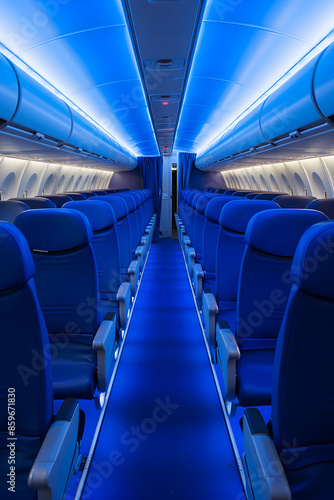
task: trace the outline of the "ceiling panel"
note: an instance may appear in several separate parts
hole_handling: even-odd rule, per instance
[[[189,76],[175,142],[175,150],[181,150],[184,146],[183,138],[185,133],[189,138],[189,121],[193,122],[193,139],[197,144],[192,143],[191,151],[198,152],[232,123],[263,94],[331,32],[334,27],[334,2],[330,0],[320,0],[316,2],[281,0],[272,1],[264,0],[253,0],[230,2],[219,2],[215,0],[208,0],[201,27]],[[217,116],[217,109],[222,113]],[[209,130],[205,124],[211,125]]]
[[[143,86],[121,0],[100,0],[96,2],[92,0],[72,0],[68,2],[50,2],[46,0],[19,0],[15,2],[0,2],[0,41],[10,50],[72,102],[105,128],[110,133],[137,155],[142,155],[140,148],[133,137],[134,129],[139,123],[146,132],[151,155],[158,154],[154,130],[149,111],[147,99]],[[117,135],[115,131],[120,131],[120,125],[123,130]]]

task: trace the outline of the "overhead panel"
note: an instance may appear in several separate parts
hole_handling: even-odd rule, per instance
[[[316,2],[281,0],[268,2],[268,0],[239,0],[231,2],[218,2],[214,0],[208,0],[197,42],[184,99],[184,104],[180,117],[174,148],[181,151],[185,144],[185,136],[189,152],[199,152],[233,122],[307,54],[315,48],[334,28],[334,2],[330,0],[320,0]]]
[[[18,0],[14,2],[0,2],[0,42],[19,58],[105,129],[138,156],[142,154],[141,149],[134,138],[139,122],[146,129],[146,150],[152,155],[158,154],[154,130],[150,116],[147,99],[141,80],[121,0],[84,0],[72,0],[68,2],[52,2],[45,0]]]
[[[145,89],[149,100],[150,112],[159,146],[160,154],[170,155],[172,153],[176,129],[192,52],[193,45],[197,32],[197,27],[205,0],[124,0],[127,9],[130,22],[137,45],[137,54],[141,67]],[[162,120],[168,120],[168,127],[161,127]]]

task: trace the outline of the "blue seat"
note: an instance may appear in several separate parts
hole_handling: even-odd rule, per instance
[[[52,498],[62,498],[67,485],[80,462],[79,443],[82,435],[79,431],[79,409],[77,400],[66,400],[57,415],[53,417],[53,398],[50,348],[45,324],[36,294],[34,279],[35,268],[28,244],[20,231],[12,223],[0,223],[0,310],[1,336],[0,365],[1,369],[0,412],[1,421],[0,466],[3,475],[1,493],[1,500],[16,498],[28,500],[37,500],[38,495],[53,494]],[[9,415],[14,416],[12,441],[8,432]],[[10,451],[16,462],[9,463]],[[10,464],[14,469],[12,476],[4,476],[10,473]]]
[[[216,319],[227,321],[233,331],[235,327],[236,317],[236,306],[239,274],[241,262],[245,247],[245,234],[248,223],[255,214],[261,211],[271,209],[279,209],[278,205],[271,201],[260,201],[240,199],[236,198],[236,200],[228,203],[222,208],[220,215],[219,223],[221,227],[219,233],[216,250],[216,260],[215,269],[216,277],[214,290],[203,290],[202,299],[206,332],[210,346],[214,349],[216,344],[215,335],[215,328]],[[218,319],[215,317],[219,311]]]
[[[119,240],[116,227],[116,217],[110,204],[99,199],[93,203],[88,200],[82,201],[77,201],[66,203],[62,208],[77,210],[86,216],[90,224],[93,234],[92,244],[97,262],[99,281],[100,298],[113,300],[127,293],[127,297],[124,299],[126,306],[126,310],[124,310],[124,317],[120,318],[122,328],[125,328],[127,315],[130,304],[130,284],[125,281],[122,284],[121,262]],[[120,316],[123,311],[123,301],[121,301],[121,307]],[[126,277],[129,282],[129,276],[127,273]]]
[[[31,249],[36,269],[35,281],[38,296],[53,349],[57,353],[52,359],[53,381],[55,399],[74,397],[89,399],[93,398],[96,388],[104,393],[112,365],[114,352],[118,346],[116,333],[118,302],[99,299],[98,276],[96,261],[91,242],[93,235],[87,218],[80,212],[72,210],[39,209],[21,213],[15,220],[15,224],[25,236]]]
[[[66,202],[72,201],[72,198],[68,195],[54,194],[56,195],[43,195],[43,198],[49,199],[50,200],[55,204],[57,208],[61,208]]]
[[[279,196],[288,196],[288,194],[286,193],[280,193],[276,191],[277,192],[265,192],[256,194],[256,195],[254,198],[254,199],[259,200],[273,200]]]
[[[316,199],[315,197],[309,196],[286,195],[280,195],[272,199],[282,208],[306,208],[307,205],[312,201]]]
[[[245,468],[249,492],[253,490],[255,499],[270,498],[305,500],[323,499],[328,500],[333,497],[334,450],[334,431],[333,422],[334,392],[333,388],[334,372],[333,354],[334,350],[333,322],[334,312],[334,292],[333,285],[334,263],[334,223],[331,221],[317,224],[306,230],[298,243],[291,268],[291,290],[278,337],[273,371],[272,408],[271,426],[267,428],[257,409],[246,409],[243,419],[243,426],[245,449]],[[257,487],[261,483],[261,493]]]
[[[218,237],[220,230],[219,220],[222,208],[230,201],[241,201],[231,196],[217,196],[209,200],[205,209],[205,219],[202,240],[202,257],[201,262],[194,263],[193,278],[194,289],[198,304],[201,306],[202,302],[202,291],[205,289],[215,290],[216,252]]]
[[[116,195],[109,195],[101,197],[94,197],[90,199],[90,202],[101,201],[107,202],[112,208],[117,221],[116,225],[120,249],[121,263],[121,268],[122,276],[126,276],[128,272],[128,269],[132,260],[132,237],[128,215],[129,215],[129,211],[127,203],[123,198]]]
[[[63,194],[70,196],[71,197],[73,201],[78,201],[85,200],[87,199],[85,195],[81,193],[77,192],[67,192]]]
[[[211,199],[219,197],[216,193],[208,193],[206,194],[202,194],[198,197],[196,202],[196,195],[193,199],[192,203],[195,210],[195,216],[192,229],[191,235],[189,235],[192,243],[192,247],[188,247],[188,257],[187,264],[188,262],[189,273],[192,278],[193,274],[193,266],[195,262],[201,263],[202,257],[203,237],[205,221],[206,220],[205,215],[206,206]]]
[[[14,198],[11,200],[15,200],[20,201],[26,204],[30,209],[51,208],[57,208],[55,204],[50,200],[46,198],[40,197],[33,197],[31,198]]]
[[[232,332],[226,322],[218,322],[216,330],[216,338],[218,345],[218,357],[223,373],[226,391],[226,399],[235,405],[250,406],[271,405],[272,371],[277,337],[290,291],[289,273],[294,253],[298,243],[305,230],[314,224],[328,220],[325,215],[315,210],[299,209],[286,209],[284,210],[268,210],[260,212],[253,216],[248,224],[245,236],[246,244],[240,268],[236,315],[236,328]],[[230,338],[228,349],[225,342],[227,335],[235,336],[235,340]]]
[[[13,222],[13,221],[18,214],[24,211],[29,210],[29,206],[26,204],[20,201],[16,200],[9,200],[5,201],[0,201],[0,221]]]
[[[308,209],[312,209],[321,211],[323,213],[330,219],[334,219],[334,198],[326,198],[324,199],[317,199],[310,202],[307,206]]]

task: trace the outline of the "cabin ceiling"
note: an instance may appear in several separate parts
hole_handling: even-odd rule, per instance
[[[0,3],[0,42],[4,47],[4,52],[16,62],[22,61],[129,149],[137,156],[154,156],[160,154],[170,154],[174,151],[198,152],[234,121],[278,80],[324,39],[334,28],[334,0],[206,0],[14,0],[5,0]]]

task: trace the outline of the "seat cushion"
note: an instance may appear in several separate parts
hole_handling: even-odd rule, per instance
[[[271,403],[273,366],[275,349],[253,349],[251,350],[243,350],[240,359],[237,364],[237,393],[240,405],[245,407],[254,406],[270,405]]]
[[[84,335],[80,334],[60,334],[50,335],[50,348],[52,359],[52,366],[54,397],[56,399],[64,399],[68,397],[75,397],[79,399],[92,399],[94,395],[97,382],[96,363],[96,353],[92,348],[93,335]]]

